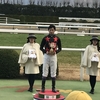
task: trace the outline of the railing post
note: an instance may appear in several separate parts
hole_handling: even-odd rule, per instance
[[[84,79],[84,68],[80,66],[80,81],[83,81]],[[81,62],[82,60],[82,56],[83,58],[84,51],[81,51]]]
[[[7,22],[8,18],[6,16],[6,24],[9,23]]]

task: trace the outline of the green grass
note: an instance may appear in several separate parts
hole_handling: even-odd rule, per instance
[[[34,97],[31,95],[36,93],[36,89],[38,88],[34,88],[34,92],[32,93],[31,93],[26,90],[22,92],[17,92],[15,91],[19,89],[15,86],[23,86],[21,87],[26,86],[28,87],[28,83],[26,79],[22,80],[7,80],[1,79],[0,82],[0,100],[33,100],[33,98]],[[93,100],[99,100],[100,96],[100,90],[99,92],[100,88],[100,82],[97,82],[95,89],[95,94],[93,94],[93,95],[89,93],[90,89],[90,85],[88,81],[82,81],[84,82],[76,81],[61,81],[57,80],[56,83],[56,89],[63,90],[60,92],[63,96],[67,97],[67,96],[70,92],[75,90],[84,91],[90,95],[92,99]],[[51,89],[51,80],[47,80],[46,83],[46,89]],[[39,86],[38,89],[41,88],[41,81],[37,80],[35,82],[35,87],[36,85]],[[64,91],[67,91],[65,93],[63,91]],[[16,87],[13,87],[14,86]]]
[[[85,48],[89,43],[90,45],[90,41],[89,41],[91,38],[91,36],[85,36],[81,37],[83,36],[71,35],[64,35],[58,34],[58,35],[61,39],[63,49],[64,48]],[[4,33],[0,33],[0,45],[3,46],[23,46],[24,44],[25,43],[26,43],[28,35],[29,34],[14,34]],[[59,53],[58,56],[58,61],[59,63],[64,64],[66,63],[79,66],[80,65],[80,61],[81,53],[76,51],[77,52],[71,51],[63,51]],[[43,34],[41,35],[37,34],[36,33],[37,39],[36,41],[40,44],[42,39],[45,35]],[[19,52],[17,49],[18,53],[20,53],[20,49]]]
[[[82,48],[86,47],[86,45],[90,43],[89,41],[91,37],[92,36],[85,36],[81,37],[83,36],[71,35],[64,35],[58,34],[58,35],[61,39],[63,49],[64,48],[68,47],[69,48]],[[4,33],[0,33],[0,41],[1,39],[0,45],[9,46],[23,46],[23,45],[27,40],[28,34],[14,34]],[[37,40],[35,40],[39,43],[41,43],[42,38],[46,35],[41,34],[43,35],[41,35],[37,34],[36,37],[37,35]]]

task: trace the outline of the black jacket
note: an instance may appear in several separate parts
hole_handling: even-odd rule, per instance
[[[50,51],[51,48],[50,45],[52,43],[56,46],[52,49],[57,53],[59,53],[60,52],[62,48],[61,47],[61,41],[59,37],[55,35],[50,35],[50,34],[46,36],[42,39],[42,41],[40,45],[40,49],[43,53],[47,53],[45,52]]]

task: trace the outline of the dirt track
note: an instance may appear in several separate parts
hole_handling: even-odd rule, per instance
[[[59,65],[59,77],[58,75],[57,80],[80,80],[80,67],[78,66],[73,66],[66,64],[68,65],[63,66],[65,65]],[[84,78],[82,79],[87,80],[89,80],[88,74],[87,76],[85,70],[84,71]],[[99,77],[98,75],[97,80],[100,81],[100,76]],[[23,69],[21,69],[21,73],[23,73]],[[65,66],[66,66],[66,67],[65,68]]]
[[[61,66],[59,68],[59,75],[57,79],[66,80],[80,80],[80,68],[78,66],[74,67],[71,66],[67,67],[69,66],[65,67]],[[84,78],[82,79],[86,80],[90,80],[89,79],[88,75],[86,75],[86,70],[84,70]],[[100,76],[97,76],[97,80],[100,81]]]

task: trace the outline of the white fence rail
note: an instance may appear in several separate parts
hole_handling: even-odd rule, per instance
[[[7,17],[0,17],[0,24],[3,23],[7,24],[10,23],[20,23],[20,20],[18,19]]]
[[[58,26],[60,25],[54,25],[58,28],[76,28],[89,29],[100,29],[100,27],[99,26],[95,27],[97,26],[93,27],[91,26],[87,26],[73,25],[71,26],[67,25],[69,26],[62,25]],[[29,24],[5,24],[1,23],[0,26],[13,26],[13,27],[17,26],[21,26],[26,27],[24,26],[31,27],[43,27],[48,28],[49,25],[43,25]]]
[[[61,19],[73,20],[72,19],[79,21],[80,20],[84,20],[92,22],[95,21],[100,21],[100,19],[98,18],[81,18],[69,17],[59,17],[59,21]]]
[[[16,33],[14,34],[21,33],[29,33],[42,34],[48,34],[48,31],[44,31],[34,30],[26,30],[12,29],[0,29],[0,32],[4,33],[8,32],[9,33]],[[94,33],[80,32],[63,32],[55,31],[55,34],[71,34],[69,35],[74,34],[76,34],[78,36],[91,35],[95,35],[93,34],[97,35],[100,35],[99,33]]]
[[[76,51],[81,52],[81,60],[85,49],[86,48],[62,48],[62,50],[69,51]],[[0,49],[8,49],[21,50],[22,48],[23,47],[10,46],[0,46]],[[80,67],[80,81],[83,81],[84,77],[84,68]]]
[[[83,23],[71,22],[65,22],[53,23],[41,22],[36,22],[36,25],[48,25],[52,24],[62,26],[92,26],[90,27],[95,26],[100,26],[100,23]]]

